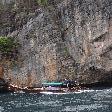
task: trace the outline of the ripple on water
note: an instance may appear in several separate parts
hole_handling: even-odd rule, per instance
[[[90,105],[85,105],[71,106],[67,106],[60,112],[77,112],[82,111],[89,112],[97,110],[95,111],[100,112],[98,110],[102,109],[105,110],[109,107],[106,105],[96,104],[92,104]]]
[[[112,89],[103,89],[105,90],[101,90],[95,91],[97,90],[92,91],[88,90],[89,91],[83,91],[82,93],[76,94],[77,93],[69,94],[62,94],[64,95],[52,94],[48,95],[42,94],[20,94],[16,93],[0,95],[0,112],[112,112]]]
[[[112,90],[110,89],[111,90],[107,89],[105,89],[101,91],[96,91],[96,92],[92,97],[93,99],[101,101],[105,101],[108,100],[109,101],[110,100],[111,102],[112,98]]]
[[[3,112],[4,110],[4,108],[0,106],[0,112]]]

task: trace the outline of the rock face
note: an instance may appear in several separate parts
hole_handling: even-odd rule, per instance
[[[0,78],[3,78],[4,76],[4,70],[2,66],[0,66]]]
[[[8,84],[4,79],[0,78],[0,93],[1,93],[12,92],[8,90]]]
[[[21,0],[16,1],[10,0],[2,0],[0,7],[2,7],[0,11],[0,35],[4,35],[17,38],[20,41],[21,45],[18,58],[13,61],[13,64],[7,64],[6,76],[11,78],[12,82],[17,85],[25,86],[27,85],[32,86],[38,85],[45,81],[52,81],[63,80],[64,78],[68,78],[72,80],[77,80],[81,83],[109,82],[111,82],[112,78],[112,0],[48,0],[48,6],[41,6],[41,7],[37,4],[35,0],[27,0],[29,1]]]

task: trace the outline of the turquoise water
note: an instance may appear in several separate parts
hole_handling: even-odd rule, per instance
[[[32,94],[20,93],[16,93],[0,94],[0,112],[112,112],[112,88],[108,89],[94,90],[86,91],[82,91],[78,93],[64,94]]]

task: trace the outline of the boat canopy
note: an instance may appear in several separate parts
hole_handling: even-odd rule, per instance
[[[42,85],[47,86],[60,86],[64,84],[61,82],[47,82],[49,83],[45,82],[47,83],[42,83]]]

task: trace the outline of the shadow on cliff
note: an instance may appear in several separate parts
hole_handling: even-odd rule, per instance
[[[112,71],[107,71],[103,69],[97,69],[99,68],[92,66],[94,67],[90,67],[87,71],[85,71],[83,76],[83,80],[85,80],[85,83],[80,84],[81,86],[90,87],[107,87],[105,88],[110,87],[112,87]]]

